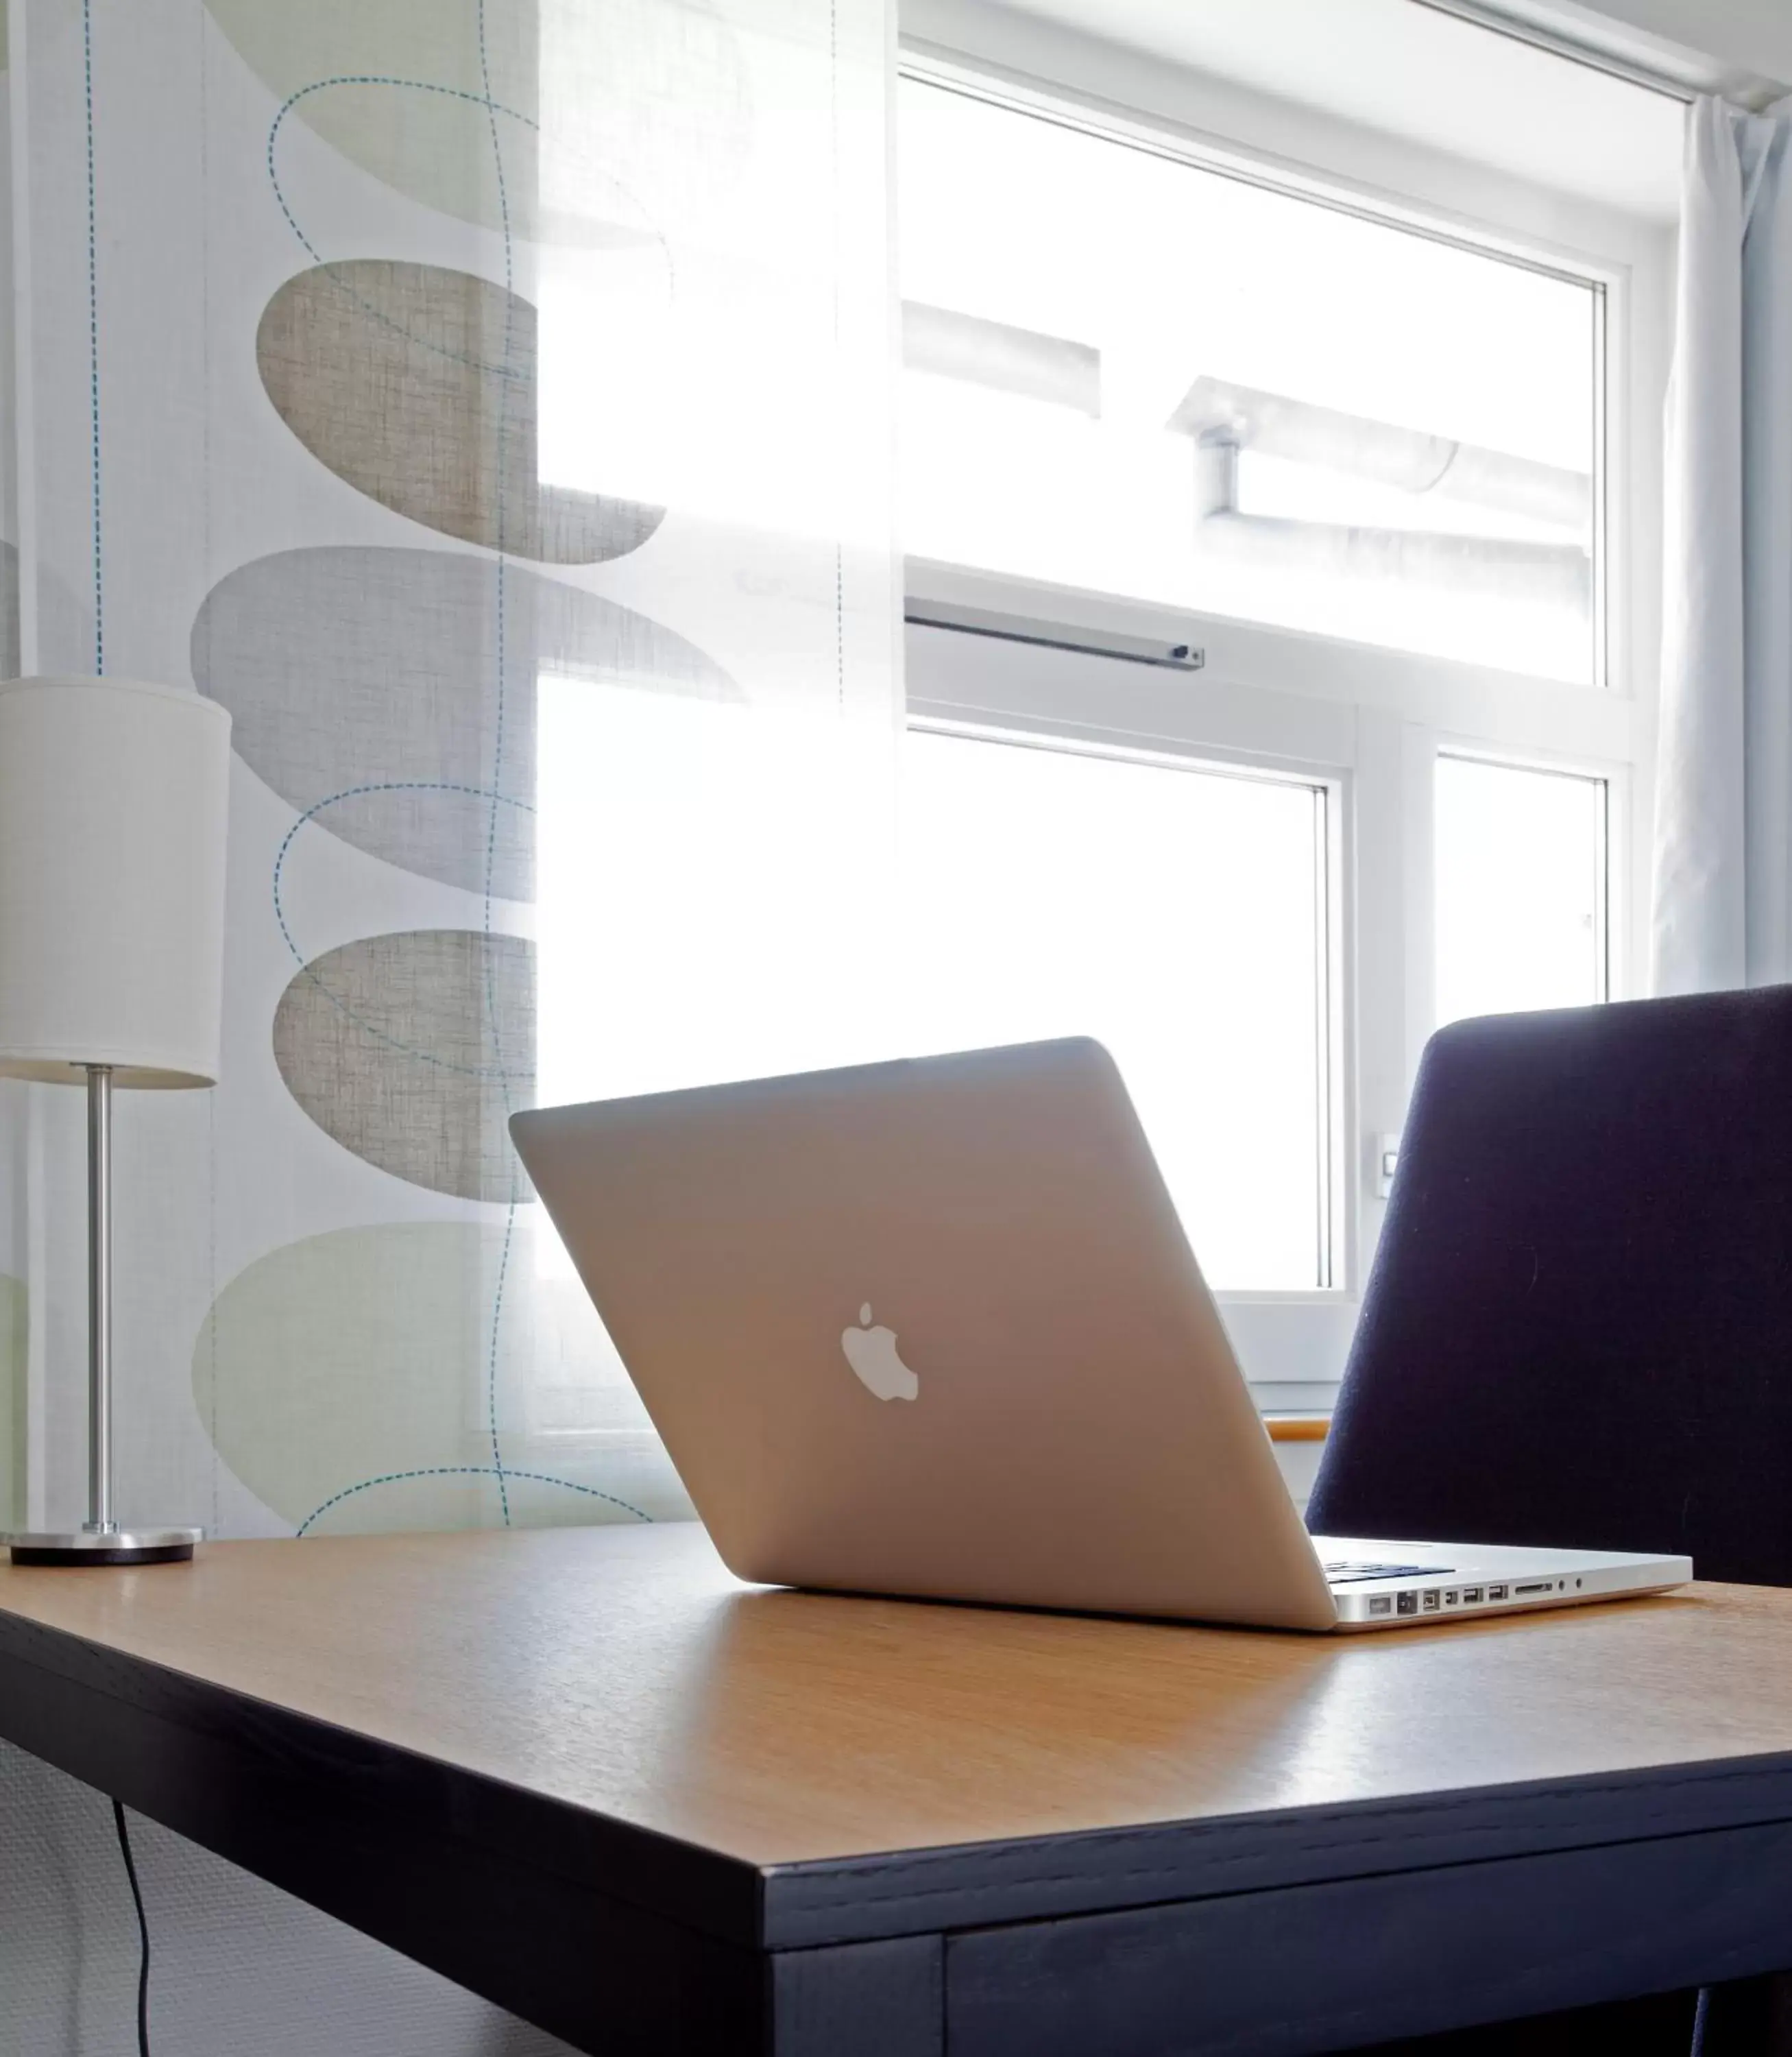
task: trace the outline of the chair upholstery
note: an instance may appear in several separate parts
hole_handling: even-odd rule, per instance
[[[1687,1552],[1708,1579],[1790,1585],[1792,1582],[1792,986],[1462,1023],[1434,1036],[1422,1064],[1390,1206],[1307,1520],[1319,1533]]]
[[[1317,1534],[1689,1553],[1701,1577],[1792,1585],[1792,986],[1464,1022],[1434,1036],[1422,1064],[1387,1217],[1307,1520]],[[1410,2045],[1441,2054],[1604,2047],[1683,2057],[1691,2039],[1693,1995],[1580,2014]],[[1699,2055],[1792,2050],[1782,1981],[1717,1988],[1703,1998],[1697,2041]]]

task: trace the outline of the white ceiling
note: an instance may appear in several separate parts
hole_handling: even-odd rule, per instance
[[[1663,221],[1675,218],[1683,111],[1679,101],[1408,0],[1007,0],[1011,11],[1032,16],[1590,200]]]
[[[1521,0],[1521,5],[1547,4],[1558,14],[1588,18],[1601,29],[1612,20],[1715,59],[1734,72],[1770,80],[1792,81],[1792,9],[1785,0],[1597,0],[1596,6],[1585,6],[1581,0]]]

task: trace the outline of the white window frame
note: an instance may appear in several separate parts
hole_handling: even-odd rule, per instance
[[[1603,287],[1603,545],[1595,582],[1604,592],[1603,681],[1575,686],[913,557],[905,583],[911,616],[943,608],[1030,624],[1048,639],[1198,644],[1206,665],[1196,674],[910,622],[906,632],[908,710],[915,723],[1036,735],[1296,775],[1327,790],[1331,928],[1332,1286],[1307,1292],[1222,1292],[1220,1302],[1260,1404],[1271,1410],[1325,1408],[1335,1396],[1386,1203],[1376,1193],[1380,1138],[1398,1133],[1434,1007],[1431,852],[1435,760],[1444,751],[1596,776],[1608,783],[1609,995],[1620,998],[1642,989],[1659,634],[1661,414],[1671,327],[1671,232],[1331,122],[1299,126],[1303,145],[1319,130],[1324,152],[1291,158],[1286,121],[1252,96],[989,11],[976,26],[977,48],[902,46],[902,71],[1216,170],[1576,277]]]

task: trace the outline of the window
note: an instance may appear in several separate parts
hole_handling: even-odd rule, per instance
[[[760,711],[546,676],[540,686],[540,921],[554,945],[541,953],[539,1046],[540,1096],[548,1103],[902,1054],[1093,1032],[1113,1050],[1157,1136],[1165,1175],[1215,1275],[1252,1288],[1318,1289],[1331,1271],[1328,914],[1335,795],[1327,780],[1212,769],[1179,757],[1094,746],[1027,747],[1019,736],[924,727],[908,737],[900,824],[881,894],[851,853],[880,834],[860,782],[834,775],[812,723],[780,723]],[[624,894],[594,893],[593,881],[628,878]],[[553,1276],[569,1275],[563,1254],[548,1246]]]
[[[1667,233],[1545,195],[1526,212],[1489,186],[1484,212],[1434,200],[1434,167],[1390,200],[1385,153],[1296,172],[1149,121],[917,57],[903,83],[899,133],[904,544],[909,554],[909,735],[902,800],[904,892],[914,919],[915,1031],[926,1048],[1087,1031],[1114,1049],[1252,1378],[1268,1405],[1313,1405],[1337,1377],[1384,1203],[1377,1175],[1430,1031],[1466,1013],[1587,1003],[1628,990],[1639,896],[1632,787],[1649,767],[1633,687],[1650,673],[1654,632],[1633,567],[1656,545],[1645,513],[1663,371]]]
[[[1600,285],[1214,171],[1069,123],[910,77],[900,99],[905,540],[916,554],[1568,680],[1594,676],[1599,339],[1604,301]]]
[[[1438,759],[1435,803],[1436,1016],[1440,1025],[1474,1015],[1589,1005],[1608,997],[1607,782],[1600,779],[1527,769],[1443,753]]]
[[[1314,1288],[1329,1282],[1327,935],[1327,788],[1312,781],[1233,775],[1141,755],[1073,751],[922,730],[909,739],[904,808],[904,902],[914,933],[910,974],[915,1048],[975,1048],[1057,1034],[1096,1034],[1113,1052],[1154,1136],[1164,1175],[1205,1265],[1238,1286]]]

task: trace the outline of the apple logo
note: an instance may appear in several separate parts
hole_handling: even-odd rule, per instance
[[[918,1396],[919,1377],[903,1362],[897,1351],[896,1332],[884,1326],[872,1326],[870,1304],[861,1306],[859,1327],[848,1326],[841,1334],[841,1346],[849,1366],[864,1385],[880,1400],[913,1400]]]

